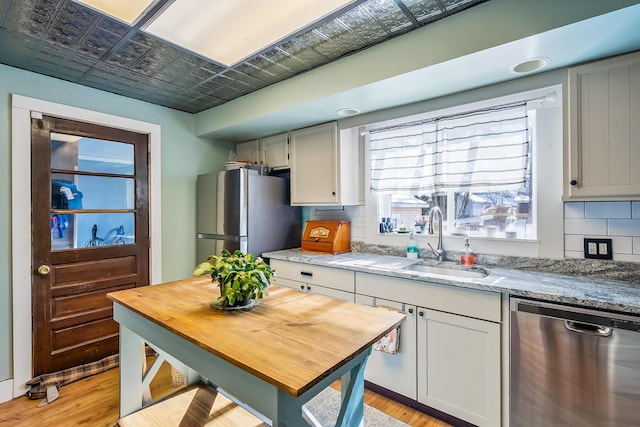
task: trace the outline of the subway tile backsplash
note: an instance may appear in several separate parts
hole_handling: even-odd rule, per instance
[[[584,258],[583,241],[584,237],[601,238],[612,238],[613,261],[640,262],[640,202],[623,201],[621,202],[568,202],[564,204],[564,226],[565,258]]]
[[[640,201],[627,202],[565,202],[564,207],[564,250],[565,258],[584,258],[583,241],[584,237],[601,238],[612,238],[613,261],[630,262],[640,262]],[[366,242],[365,223],[365,206],[345,206],[343,210],[340,206],[334,209],[316,208],[309,208],[309,218],[316,219],[347,220],[351,221],[351,237],[352,241]]]

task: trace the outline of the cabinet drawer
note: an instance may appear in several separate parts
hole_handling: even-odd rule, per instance
[[[501,322],[501,298],[499,293],[460,288],[452,286],[433,284],[425,282],[357,272],[356,277],[356,293],[401,302],[432,309],[495,322]]]
[[[354,293],[354,280],[355,273],[352,271],[342,270],[308,264],[277,260],[272,259],[270,264],[276,272],[276,277],[298,281],[310,284],[317,284],[329,288],[341,290]]]

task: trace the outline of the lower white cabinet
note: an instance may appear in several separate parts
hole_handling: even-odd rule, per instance
[[[391,375],[404,385],[406,377],[416,377],[416,394],[398,392],[433,408],[479,426],[501,426],[501,297],[499,293],[480,291],[367,273],[356,272],[356,301],[362,300],[362,295],[366,295],[384,305],[393,304],[396,308],[404,302],[407,307],[415,307],[416,328],[413,337],[406,330],[401,333],[401,344],[413,339],[414,363],[413,367],[409,362],[390,367],[383,364],[372,365],[380,371],[366,379],[397,392],[393,387],[379,383]],[[405,361],[411,360],[405,355]],[[390,298],[397,302],[391,303]]]
[[[328,296],[345,301],[354,302],[354,281],[355,273],[352,271],[342,270],[325,267],[287,261],[277,260],[271,260],[270,265],[275,270],[275,274],[272,278],[272,283],[280,286],[284,286],[306,292]]]
[[[365,379],[377,385],[478,426],[499,427],[501,422],[501,297],[499,293],[475,290],[386,276],[281,260],[271,260],[271,265],[276,271],[271,283],[356,303],[404,312],[407,317],[401,325],[399,351],[395,354],[373,351],[367,362]]]
[[[399,311],[405,314],[406,318],[400,326],[399,347],[397,354],[391,354],[373,350],[368,360],[365,372],[365,380],[417,401],[417,377],[416,370],[417,366],[416,339],[416,307],[414,306],[363,295],[356,295],[355,302],[360,304],[379,307],[381,310],[388,309]]]
[[[439,410],[479,426],[500,426],[501,395],[500,370],[500,324],[419,307],[417,311],[418,401]]]

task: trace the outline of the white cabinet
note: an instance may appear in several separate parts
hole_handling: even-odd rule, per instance
[[[290,138],[291,204],[311,206],[324,205],[357,205],[363,203],[363,193],[362,152],[359,134],[356,129],[345,130],[338,133],[336,121],[307,128],[291,131]]]
[[[335,269],[331,268],[300,263],[278,260],[271,260],[270,264],[275,271],[275,275],[272,278],[272,284],[291,288],[306,292],[328,296],[345,301],[354,302],[354,279],[355,273],[352,271]]]
[[[248,160],[255,164],[264,164],[273,169],[284,169],[289,167],[289,154],[288,133],[282,133],[276,135],[236,144],[236,160]]]
[[[640,199],[640,105],[640,52],[636,52],[567,69],[565,85],[565,152],[564,199],[589,199],[593,200]]]
[[[236,149],[236,160],[243,160],[250,161],[255,164],[259,164],[262,158],[261,153],[259,147],[259,140],[257,139],[236,144],[235,151]]]
[[[453,314],[418,307],[417,325],[418,383],[418,401],[439,410],[479,426],[499,426],[501,406],[500,324]]]
[[[501,295],[497,293],[460,288],[366,273],[356,272],[356,295],[358,300],[363,295],[411,304],[417,310],[416,333],[414,337],[415,365],[403,364],[403,373],[396,372],[394,367],[377,375],[383,378],[393,375],[397,378],[417,377],[417,400],[429,406],[479,426],[501,426]],[[403,331],[401,337],[401,343],[413,337]]]
[[[376,351],[372,351],[371,355],[368,360],[365,372],[365,379],[377,385],[412,399],[417,400],[416,317],[416,307],[408,304],[357,294],[355,302],[360,304],[379,307],[381,310],[388,309],[399,311],[407,316],[400,326],[398,353],[392,354]]]
[[[264,158],[264,163],[269,167],[275,169],[284,169],[289,168],[289,137],[288,133],[283,133],[260,139],[261,148],[265,157]]]

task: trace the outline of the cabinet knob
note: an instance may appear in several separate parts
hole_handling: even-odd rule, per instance
[[[424,312],[423,311],[419,311],[418,313],[420,317],[424,317]]]
[[[304,285],[300,285],[301,290],[305,291],[304,290],[305,286]]]
[[[311,289],[311,288],[308,284],[307,287],[307,291],[309,291],[310,293]]]
[[[411,308],[409,308],[408,311],[409,314],[413,314],[413,311],[415,311]]]
[[[578,184],[577,180],[574,179],[570,181],[570,185],[574,186]]]
[[[333,190],[332,195],[334,195],[335,197],[336,193],[335,190],[334,192]]]

